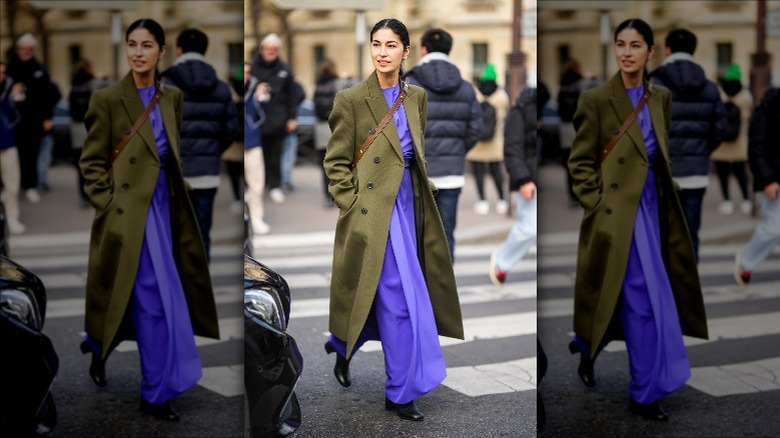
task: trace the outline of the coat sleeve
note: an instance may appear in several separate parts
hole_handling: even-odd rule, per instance
[[[749,165],[756,182],[755,187],[763,188],[775,181],[773,168],[770,162],[767,158],[768,136],[767,137],[768,129],[767,118],[763,111],[763,107],[760,107],[755,110],[750,118],[748,136],[749,136],[748,151]]]
[[[235,141],[239,138],[239,120],[235,102],[233,102],[228,88],[228,98],[225,103],[225,118],[223,121],[223,134],[220,145],[220,155]]]
[[[524,139],[526,130],[525,121],[523,115],[523,110],[517,106],[513,106],[508,112],[504,126],[504,162],[509,174],[510,182],[510,189],[513,191],[517,190],[521,185],[532,181],[531,175],[531,171],[528,167],[524,149]]]
[[[481,106],[475,94],[469,109],[469,117],[466,143],[465,141],[466,151],[470,150],[479,141],[479,137],[482,131],[483,125],[483,116]]]
[[[334,100],[334,105],[329,117],[328,121],[332,134],[328,143],[323,163],[324,170],[329,180],[328,190],[336,204],[343,210],[351,205],[355,197],[355,188],[352,171],[350,169],[351,164],[356,148],[354,137],[355,126],[353,109],[351,101],[346,97],[344,92],[338,92]]]
[[[576,132],[567,166],[573,180],[572,188],[580,203],[586,209],[593,208],[597,203],[601,195],[601,185],[597,167],[598,152],[601,147],[598,143],[600,138],[600,127],[598,117],[599,112],[596,103],[590,93],[584,92],[580,97],[573,121]]]
[[[85,181],[84,190],[92,205],[99,210],[103,208],[108,204],[113,192],[113,186],[108,168],[108,161],[112,145],[110,112],[107,103],[101,93],[97,92],[91,96],[84,122],[88,132],[84,142],[79,164],[80,171]]]

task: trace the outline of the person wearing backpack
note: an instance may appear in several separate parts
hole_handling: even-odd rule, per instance
[[[739,205],[741,213],[748,214],[752,213],[753,206],[748,188],[747,163],[748,156],[747,133],[748,120],[753,107],[753,99],[750,91],[742,86],[739,65],[731,64],[721,81],[721,88],[728,124],[723,142],[713,153],[711,157],[714,164],[719,181],[723,199],[719,207],[719,213],[726,215],[732,214],[734,210],[734,203],[730,200],[729,189],[729,177],[732,173],[737,180],[742,197],[742,201]]]
[[[506,214],[510,208],[505,196],[505,188],[503,170],[501,166],[504,159],[504,121],[510,106],[510,100],[506,91],[497,85],[496,80],[497,76],[494,65],[488,63],[478,82],[476,95],[482,109],[483,125],[479,141],[466,155],[466,159],[471,163],[479,199],[474,206],[474,210],[477,214],[484,215],[488,214],[490,208],[489,203],[486,199],[484,187],[485,172],[488,167],[497,190],[498,200],[495,207],[498,214]]]
[[[316,83],[313,98],[316,121],[314,133],[314,148],[319,153],[320,161],[324,160],[327,146],[331,133],[328,123],[328,118],[333,107],[333,103],[337,92],[350,87],[358,83],[354,78],[344,77],[338,74],[335,62],[330,57],[326,57],[321,61]],[[329,180],[323,167],[322,171],[325,202],[324,205],[329,208],[336,207],[328,191]]]

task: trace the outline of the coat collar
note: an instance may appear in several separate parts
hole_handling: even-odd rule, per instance
[[[610,99],[616,116],[619,121],[621,126],[634,110],[634,108],[629,98],[620,73],[619,71],[609,82],[611,93]],[[651,117],[652,124],[659,147],[665,155],[666,145],[666,140],[664,135],[658,135],[664,131],[660,129],[664,125],[663,102],[660,94],[657,90],[652,92],[647,104]],[[640,125],[636,122],[631,124],[627,132],[637,150],[646,162],[648,161],[645,145]]]
[[[419,108],[418,101],[420,93],[410,85],[406,99],[402,105],[404,109],[414,145],[420,154],[422,150],[422,139],[420,135],[421,130]],[[385,100],[384,95],[378,81],[378,77],[375,70],[366,81],[368,90],[368,96],[364,97],[374,120],[374,125],[378,125],[389,110],[390,107]],[[404,159],[401,149],[399,136],[394,124],[389,122],[382,131],[382,135],[389,141],[393,149],[400,159]]]
[[[128,72],[121,81],[122,95],[121,100],[129,118],[131,127],[143,114],[145,108],[132,77],[132,72]],[[173,96],[170,90],[163,86],[163,92],[158,104],[163,120],[164,129],[168,138],[169,146],[178,159],[178,144],[176,140],[175,131],[176,118],[174,108]],[[141,127],[137,134],[142,138],[159,165],[160,162],[157,150],[157,146],[151,126],[148,120]]]

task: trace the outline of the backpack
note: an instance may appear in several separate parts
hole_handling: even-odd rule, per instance
[[[494,107],[488,101],[484,101],[480,103],[483,117],[483,127],[479,139],[481,141],[489,140],[493,138],[495,134],[496,124],[496,111]]]
[[[317,84],[314,93],[314,112],[318,120],[327,120],[332,109],[336,93],[336,80],[334,79]]]
[[[727,126],[724,138],[725,141],[733,141],[737,139],[740,133],[741,121],[741,117],[740,108],[731,101],[727,101],[724,106],[725,106],[727,118]]]

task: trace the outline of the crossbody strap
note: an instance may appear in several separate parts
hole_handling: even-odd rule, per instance
[[[600,152],[598,163],[601,164],[615,145],[627,131],[632,123],[636,118],[643,107],[649,99],[652,92],[652,83],[649,83],[644,94],[634,110],[621,126],[617,134],[615,134]]]
[[[129,141],[142,126],[161,97],[163,90],[163,83],[161,82],[158,87],[154,96],[150,103],[146,108],[144,112],[136,121],[129,131],[125,135],[114,149],[109,161],[109,167],[110,167]]]
[[[384,128],[402,103],[407,95],[409,82],[407,77],[403,83],[403,87],[400,94],[384,117],[373,131],[373,132],[363,143],[354,157],[350,169],[354,170],[357,164],[364,154],[368,149]]]

